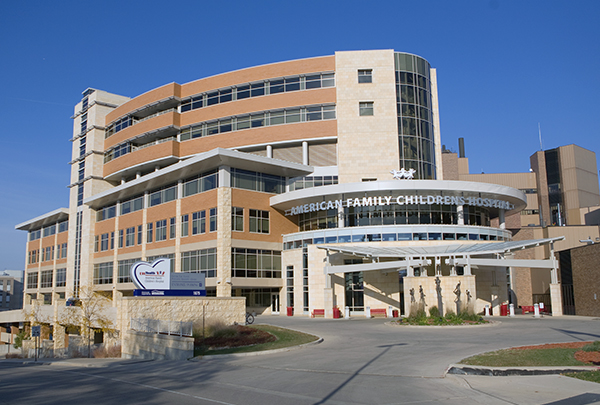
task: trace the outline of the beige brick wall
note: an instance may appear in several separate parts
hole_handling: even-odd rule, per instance
[[[390,170],[399,168],[399,154],[397,124],[394,59],[393,50],[336,52],[337,117],[338,121],[338,162],[340,183],[359,182],[364,178],[375,178],[379,180],[391,179]],[[374,102],[374,116],[359,116],[359,102]],[[358,69],[372,69],[373,83],[358,83]]]

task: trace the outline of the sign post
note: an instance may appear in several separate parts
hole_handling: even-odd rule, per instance
[[[38,356],[38,346],[39,338],[41,334],[41,326],[39,325],[35,325],[37,326],[32,326],[32,330],[31,334],[35,339],[35,362],[37,362]]]

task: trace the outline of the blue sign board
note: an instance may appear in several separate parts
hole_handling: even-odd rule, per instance
[[[171,296],[169,297],[176,296],[180,296],[201,297],[206,296],[206,290],[146,290],[134,289],[134,296]]]

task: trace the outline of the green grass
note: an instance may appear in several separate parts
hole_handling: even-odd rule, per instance
[[[574,353],[581,349],[574,349],[557,348],[553,349],[535,349],[519,350],[509,349],[486,353],[461,360],[460,364],[475,365],[493,367],[508,367],[547,366],[584,366],[588,364],[577,361],[574,357]]]
[[[270,350],[295,346],[319,340],[317,336],[294,331],[269,325],[252,325],[251,327],[268,332],[276,336],[277,340],[271,342],[249,346],[216,350],[202,350],[202,348],[196,347],[194,351],[194,356],[207,355],[229,354],[236,353],[243,353]]]
[[[565,374],[566,376],[576,378],[587,381],[593,382],[600,383],[600,371],[585,371],[587,372],[569,373]]]

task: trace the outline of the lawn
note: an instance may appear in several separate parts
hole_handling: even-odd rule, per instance
[[[237,347],[231,347],[219,349],[219,343],[213,341],[210,349],[200,344],[194,347],[194,356],[253,352],[278,349],[300,345],[318,340],[317,336],[269,325],[253,325],[244,327],[258,331],[266,332],[274,336],[274,340],[263,343],[256,344],[256,339],[251,333],[246,339],[246,345],[242,345]],[[227,343],[222,344],[227,346]]]
[[[461,360],[461,364],[495,367],[523,367],[546,366],[584,366],[589,364],[581,362],[575,359],[574,354],[581,349],[573,348],[555,348],[551,349],[530,349],[526,350],[508,349],[496,351],[474,356]]]

